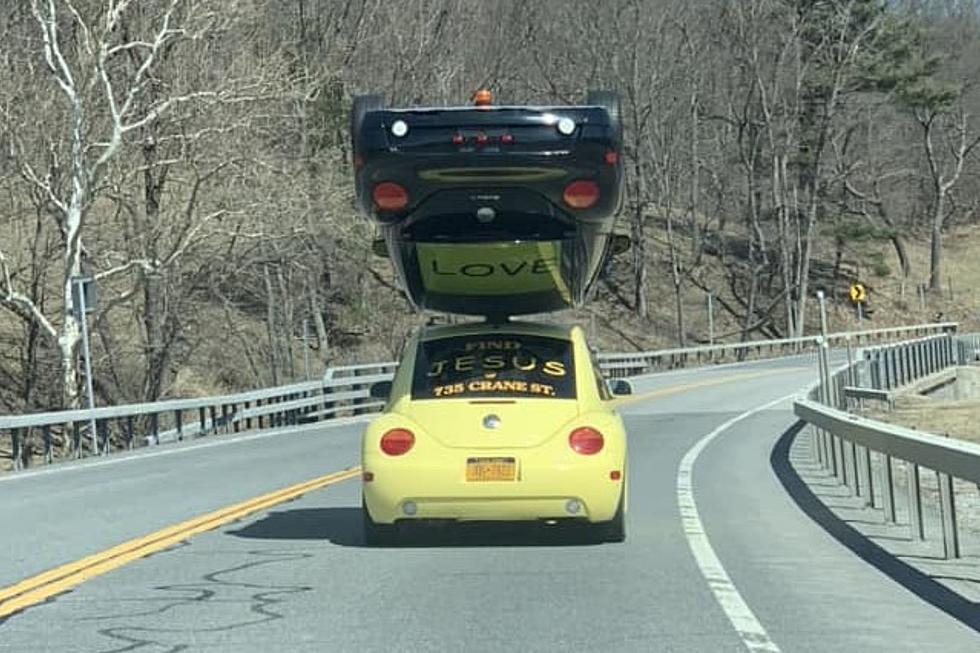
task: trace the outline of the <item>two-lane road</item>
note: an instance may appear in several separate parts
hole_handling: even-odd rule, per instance
[[[809,519],[784,489],[776,473],[792,473],[787,460],[795,422],[787,401],[756,410],[812,382],[812,365],[804,358],[657,375],[636,382],[637,400],[623,406],[630,434],[628,542],[621,544],[567,543],[533,529],[461,529],[411,547],[365,548],[361,538],[357,480],[335,483],[91,579],[71,591],[12,616],[0,625],[0,651],[147,651],[519,650],[534,651],[622,650],[651,651],[978,651],[980,635],[870,567]],[[194,451],[135,457],[126,461],[0,480],[0,586],[223,506],[356,464],[360,426],[321,426],[292,434],[251,438]],[[678,508],[687,491],[696,504],[696,518]],[[716,558],[717,569],[706,563],[706,546]]]

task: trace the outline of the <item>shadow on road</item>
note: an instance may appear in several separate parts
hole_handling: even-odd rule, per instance
[[[924,600],[976,631],[980,632],[980,611],[975,603],[946,587],[930,576],[900,560],[834,514],[813,492],[795,470],[790,461],[790,449],[795,438],[805,425],[799,421],[779,438],[770,455],[770,465],[783,486],[795,502],[808,516],[842,544],[865,561]]]
[[[588,530],[567,525],[511,524],[468,523],[425,525],[403,530],[399,535],[398,547],[465,547],[510,546],[528,547],[539,546],[579,546],[600,544]],[[226,531],[231,536],[262,540],[324,540],[340,546],[366,547],[362,530],[362,516],[360,507],[330,507],[324,508],[295,509],[272,512],[260,520],[250,523],[239,529]]]

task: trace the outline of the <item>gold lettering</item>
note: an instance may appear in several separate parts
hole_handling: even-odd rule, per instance
[[[561,377],[565,376],[567,372],[566,368],[563,362],[559,361],[546,361],[543,367],[543,372],[548,375],[552,376]]]
[[[537,366],[537,359],[531,355],[529,358],[529,362],[522,363],[519,356],[514,356],[512,360],[513,366],[517,369],[524,371],[529,371],[534,370]]]
[[[466,356],[458,357],[455,360],[454,367],[455,371],[462,372],[473,371],[475,363],[475,357],[470,355]]]
[[[482,362],[483,364],[483,368],[489,370],[499,370],[507,367],[503,355],[497,354],[491,354],[484,357]]]

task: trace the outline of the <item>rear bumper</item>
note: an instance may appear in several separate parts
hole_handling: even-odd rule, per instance
[[[502,211],[530,207],[531,212],[557,213],[572,221],[601,222],[613,217],[620,208],[624,175],[622,165],[603,165],[603,156],[609,145],[584,145],[562,156],[554,156],[550,153],[524,156],[503,155],[487,157],[459,154],[430,156],[387,151],[369,154],[364,165],[355,175],[356,198],[360,208],[378,223],[391,224],[453,212],[468,213],[485,204],[487,196],[495,196],[494,206]],[[401,211],[379,211],[374,205],[372,197],[373,186],[383,181],[395,182],[407,189],[410,204]],[[562,192],[567,184],[578,179],[593,180],[600,186],[600,196],[595,205],[587,209],[573,209],[565,205]],[[461,191],[477,200],[447,203],[440,195],[443,191]]]
[[[570,518],[583,519],[592,523],[609,521],[614,517],[623,493],[623,480],[611,480],[610,471],[624,469],[624,462],[614,463],[604,457],[587,461],[573,467],[549,468],[521,465],[518,479],[514,481],[493,481],[467,482],[463,474],[465,455],[456,466],[444,467],[404,465],[380,458],[365,461],[363,468],[374,476],[372,481],[363,483],[363,495],[368,512],[376,523],[388,524],[403,520],[443,519],[463,521],[523,521]]]

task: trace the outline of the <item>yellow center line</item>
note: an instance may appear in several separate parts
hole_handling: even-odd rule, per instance
[[[756,372],[735,374],[707,380],[673,385],[641,394],[615,400],[615,406],[627,405],[698,389],[729,383],[735,381],[742,381],[769,376],[775,374],[806,371],[811,369],[807,367],[791,367],[772,370],[767,370]]]
[[[208,513],[129,541],[70,563],[55,568],[0,589],[0,617],[4,617],[66,591],[85,581],[122,566],[130,562],[167,548],[192,536],[215,528],[309,492],[359,476],[362,468],[354,467],[287,487]]]

